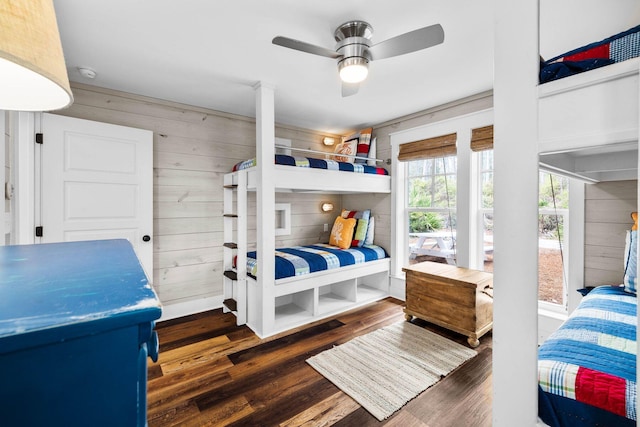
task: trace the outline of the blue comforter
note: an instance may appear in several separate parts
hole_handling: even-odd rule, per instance
[[[289,277],[298,276],[320,271],[338,268],[385,258],[387,254],[383,248],[373,245],[343,249],[326,244],[307,245],[276,249],[275,266],[275,280]],[[256,251],[247,252],[247,274],[256,277],[258,273],[258,263],[256,257]]]

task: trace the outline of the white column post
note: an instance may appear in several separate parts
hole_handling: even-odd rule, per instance
[[[275,289],[275,263],[274,259],[275,243],[275,193],[274,176],[275,134],[275,120],[274,87],[264,82],[260,82],[254,86],[256,93],[256,151],[258,178],[256,183],[257,201],[257,252],[259,273],[257,282],[257,291],[260,296],[260,306],[262,311],[257,317],[261,319],[258,334],[263,335],[274,328],[275,314],[275,303],[274,299]]]
[[[495,235],[493,361],[493,427],[532,426],[537,425],[537,335],[538,247],[537,243],[538,199],[537,94],[539,59],[539,13],[537,0],[519,1],[499,0],[494,3],[495,24],[494,75],[494,148],[495,170],[494,193]]]

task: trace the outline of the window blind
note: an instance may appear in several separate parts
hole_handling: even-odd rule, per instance
[[[472,129],[471,141],[470,144],[471,150],[475,152],[480,151],[493,149],[493,125],[487,126],[475,129]]]
[[[454,155],[456,154],[456,147],[457,133],[454,133],[426,139],[402,144],[399,147],[398,161],[405,161],[425,159],[442,157]]]

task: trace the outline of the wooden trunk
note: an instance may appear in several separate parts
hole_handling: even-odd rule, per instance
[[[444,264],[432,262],[423,262],[403,268],[406,273],[406,303],[405,312],[408,321],[414,316],[448,329],[468,336],[468,342],[471,347],[477,347],[479,343],[479,338],[492,329],[492,297],[490,296],[493,277],[491,273]]]

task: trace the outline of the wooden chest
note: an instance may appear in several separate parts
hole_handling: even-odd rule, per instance
[[[492,329],[492,297],[490,296],[493,277],[491,273],[444,264],[432,262],[423,262],[403,268],[406,273],[406,304],[405,311],[407,320],[411,320],[414,316],[456,332],[466,335],[470,346],[476,348],[479,344],[479,338]]]

